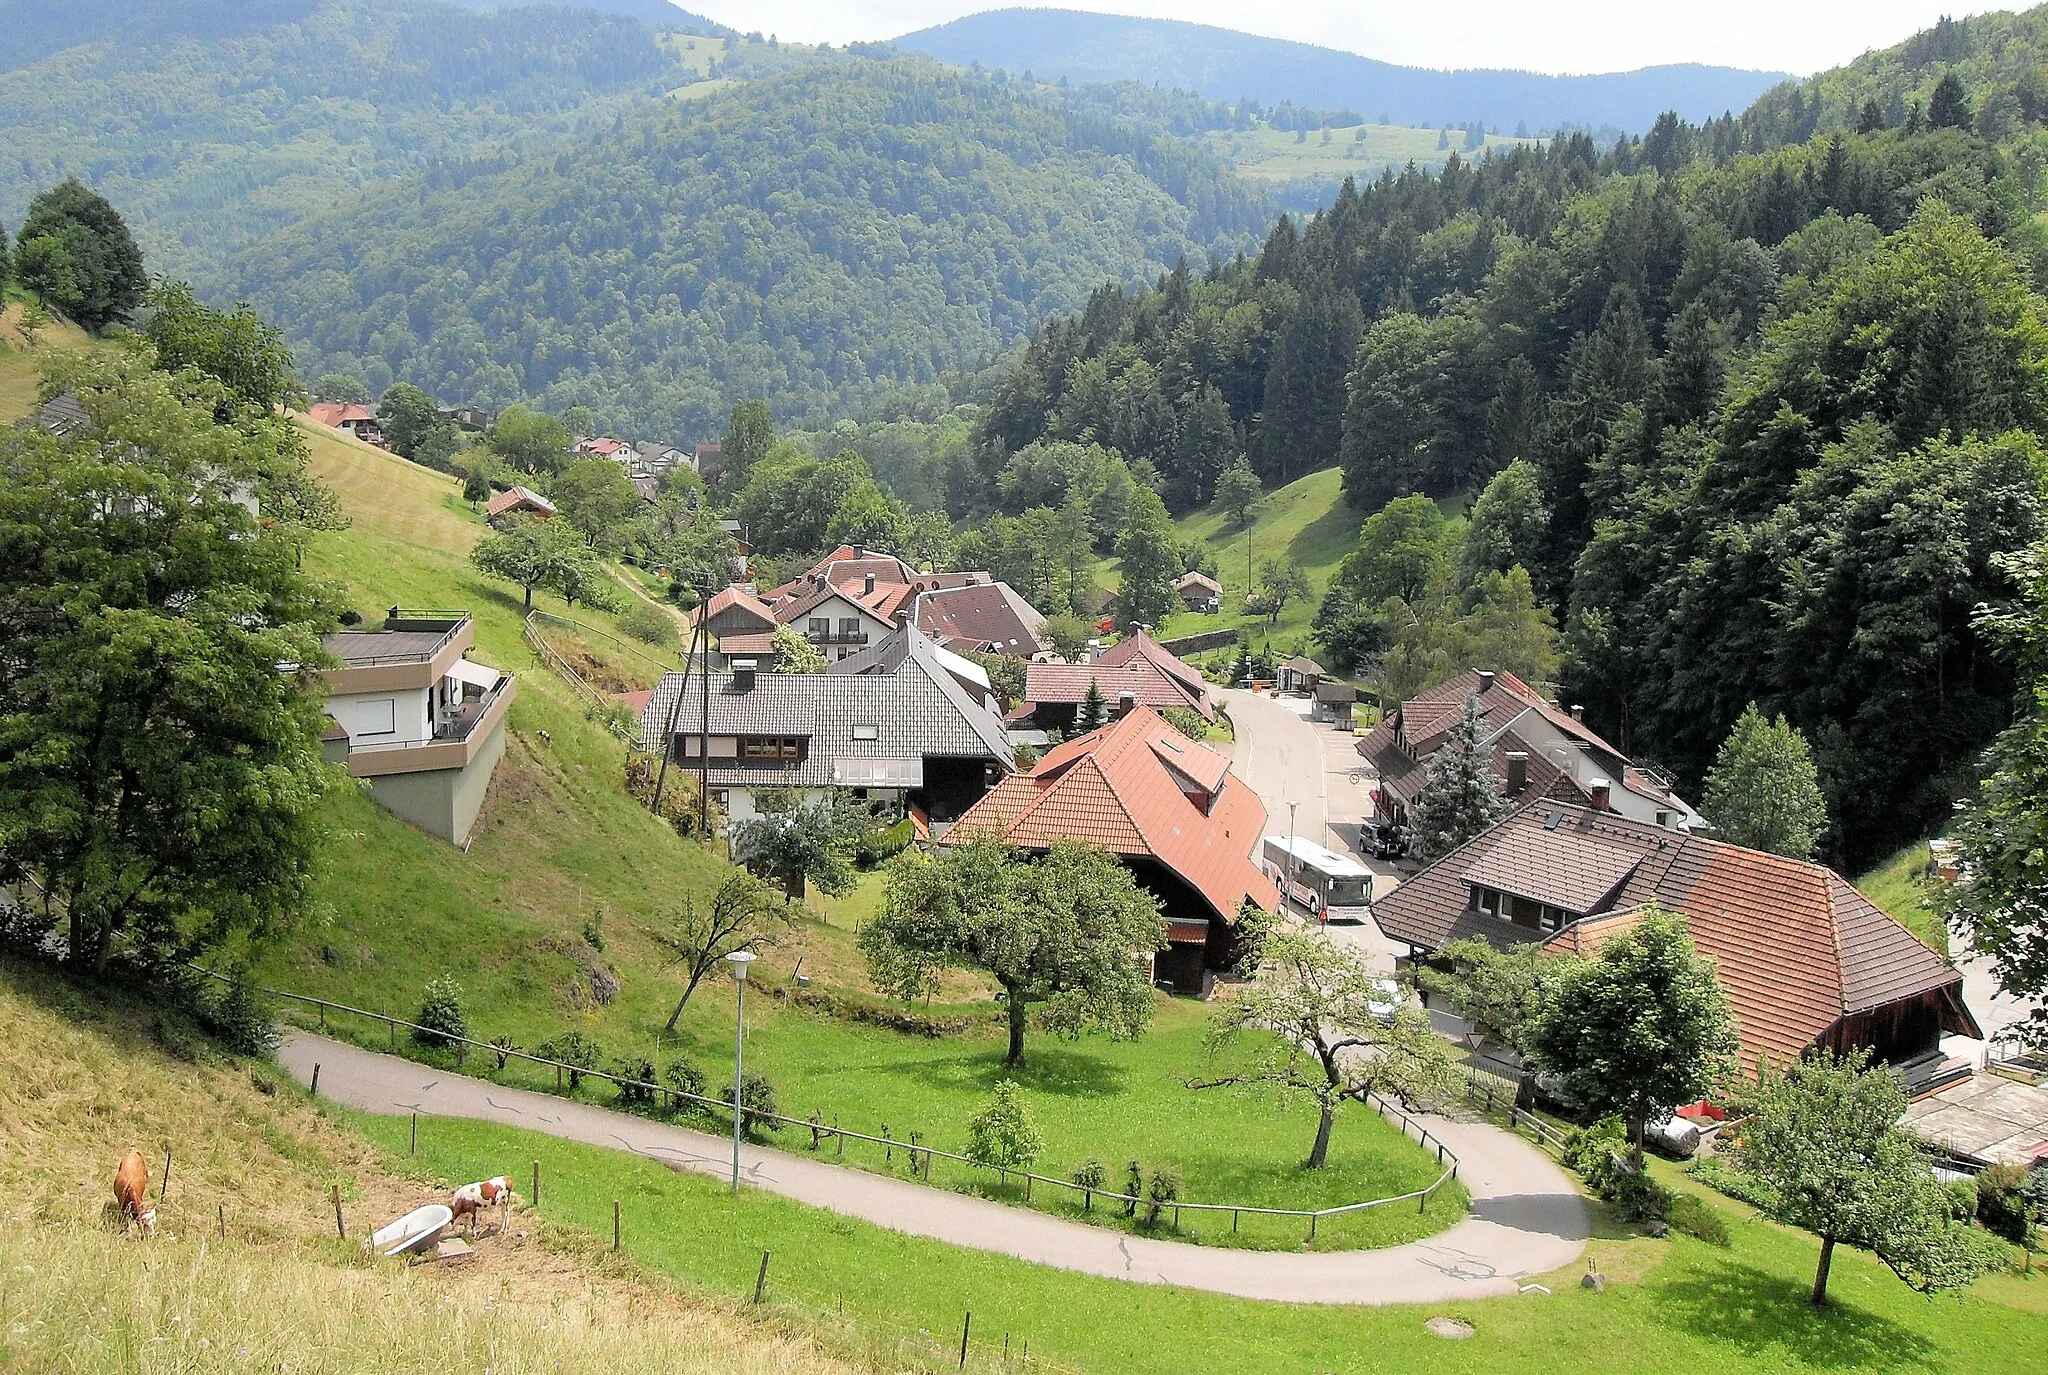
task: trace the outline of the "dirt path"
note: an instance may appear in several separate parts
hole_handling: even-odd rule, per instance
[[[752,1186],[891,1229],[1079,1272],[1137,1282],[1168,1284],[1256,1299],[1370,1305],[1442,1301],[1514,1293],[1520,1278],[1564,1267],[1582,1254],[1588,1227],[1584,1205],[1562,1171],[1531,1145],[1493,1126],[1425,1119],[1463,1161],[1461,1176],[1474,1197],[1470,1217],[1434,1238],[1384,1250],[1316,1253],[1243,1251],[1148,1239],[827,1163],[802,1155],[749,1145],[741,1153],[742,1177]],[[344,1105],[371,1112],[407,1111],[487,1120],[644,1155],[679,1168],[725,1176],[731,1169],[730,1139],[454,1074],[325,1038],[296,1032],[288,1037],[279,1059],[303,1083],[319,1063],[321,1092]]]

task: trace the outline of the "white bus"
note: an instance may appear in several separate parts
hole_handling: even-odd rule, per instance
[[[1322,920],[1328,920],[1345,912],[1369,908],[1372,898],[1372,872],[1358,861],[1299,836],[1266,835],[1262,843],[1262,869],[1273,879],[1287,901]]]

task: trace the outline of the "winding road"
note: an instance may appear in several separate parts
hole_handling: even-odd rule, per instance
[[[1363,1305],[1438,1302],[1515,1293],[1522,1278],[1567,1266],[1583,1252],[1589,1222],[1581,1199],[1562,1170],[1528,1143],[1493,1126],[1427,1118],[1426,1125],[1458,1154],[1473,1203],[1469,1217],[1433,1238],[1383,1250],[1306,1253],[1247,1251],[1142,1238],[751,1144],[742,1149],[742,1177],[754,1187],[897,1231],[1074,1271],[1135,1282],[1172,1285],[1262,1300]],[[376,1113],[407,1112],[484,1120],[646,1156],[674,1167],[723,1176],[732,1168],[730,1139],[452,1073],[319,1036],[293,1032],[278,1053],[282,1064],[303,1083],[320,1067],[320,1092],[345,1106]]]

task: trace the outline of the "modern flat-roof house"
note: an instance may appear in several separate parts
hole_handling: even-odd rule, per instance
[[[394,607],[381,630],[348,630],[326,637],[322,645],[341,665],[323,673],[330,693],[325,708],[335,727],[325,738],[331,759],[345,763],[352,776],[365,779],[374,798],[384,807],[429,833],[456,844],[467,844],[495,766],[505,751],[505,719],[515,691],[514,677],[464,657],[474,641],[474,624],[466,612],[409,611]]]
[[[1400,705],[1355,746],[1379,775],[1374,797],[1376,820],[1389,825],[1405,825],[1424,784],[1428,760],[1461,719],[1466,701],[1476,695],[1495,777],[1511,806],[1522,807],[1553,794],[1560,779],[1577,801],[1601,798],[1607,810],[1674,831],[1702,828],[1705,820],[1676,793],[1668,779],[1636,764],[1584,724],[1576,708],[1567,711],[1510,673],[1471,669]]]
[[[956,677],[929,639],[909,626],[893,632],[901,641],[834,664],[825,675],[761,673],[754,661],[734,658],[730,668],[684,684],[681,673],[666,674],[641,715],[641,739],[648,750],[668,749],[673,763],[694,772],[707,761],[709,787],[734,820],[757,814],[755,794],[762,789],[790,789],[813,794],[841,788],[868,802],[917,807],[936,831],[960,817],[1015,765],[1000,714]],[[675,731],[664,742],[673,713]]]
[[[1381,930],[1416,958],[1429,958],[1454,939],[1477,936],[1499,946],[1541,941],[1549,950],[1590,955],[1651,903],[1683,916],[1700,951],[1713,959],[1734,1010],[1746,1068],[1763,1054],[1781,1063],[1817,1046],[1844,1052],[1866,1047],[1916,1082],[1926,1082],[1941,1068],[1941,1034],[1981,1035],[1963,998],[1961,973],[1831,869],[1637,821],[1586,803],[1548,798],[1526,807],[1410,878],[1374,905]]]
[[[1230,773],[1227,757],[1192,741],[1150,710],[1135,710],[1109,726],[1056,746],[1027,773],[1004,777],[947,835],[948,842],[986,833],[1028,849],[1044,849],[1060,838],[1093,842],[1117,854],[1139,883],[1160,899],[1170,947],[1155,958],[1154,977],[1181,993],[1207,997],[1217,973],[1234,967],[1243,952],[1237,918],[1246,899],[1271,912],[1279,900],[1273,884],[1252,859],[1267,817],[1254,790]]]
[[[1085,664],[1035,663],[1028,668],[1025,699],[1027,710],[1018,714],[1044,729],[1071,729],[1093,682],[1112,716],[1122,716],[1141,706],[1159,710],[1178,707],[1192,710],[1213,721],[1214,711],[1203,676],[1140,630],[1106,649],[1094,662]]]

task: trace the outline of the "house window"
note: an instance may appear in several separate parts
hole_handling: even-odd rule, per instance
[[[855,724],[852,728],[852,739],[859,741],[877,741],[879,737],[879,729],[877,725],[871,724]]]
[[[822,640],[828,638],[830,633],[830,619],[825,617],[813,617],[808,619],[806,633],[809,638],[816,640]]]
[[[860,628],[860,620],[856,617],[842,617],[839,621],[839,631],[842,639],[851,639],[858,635]]]
[[[379,699],[359,703],[357,708],[358,734],[364,736],[395,735],[395,699]]]
[[[803,737],[781,736],[747,736],[741,740],[741,758],[752,761],[794,761],[801,758]]]

